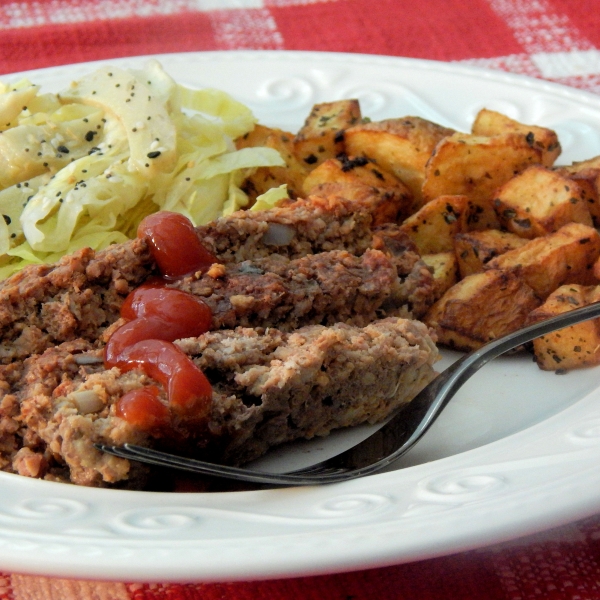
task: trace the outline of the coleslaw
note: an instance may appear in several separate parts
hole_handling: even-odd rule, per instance
[[[253,129],[256,120],[248,108],[221,91],[213,89],[190,89],[176,83],[156,60],[151,60],[140,70],[127,70],[116,67],[103,67],[76,82],[58,94],[42,93],[39,87],[25,79],[11,85],[0,84],[0,218],[0,278],[4,278],[31,263],[51,263],[81,247],[99,249],[135,236],[137,225],[147,215],[159,209],[183,213],[197,226],[247,206],[248,198],[239,186],[249,170],[264,166],[284,166],[284,161],[276,150],[265,147],[236,149],[233,140]],[[286,189],[275,189],[258,206],[271,206],[287,196]]]

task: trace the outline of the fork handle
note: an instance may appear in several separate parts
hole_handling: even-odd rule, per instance
[[[355,476],[359,477],[374,473],[388,466],[411,449],[420,440],[463,384],[488,362],[508,351],[548,333],[600,316],[600,302],[596,302],[530,325],[492,341],[462,357],[434,379],[428,386],[403,408],[375,434],[354,447],[326,462],[328,466],[340,466],[344,464],[349,468],[356,469]],[[361,455],[365,454],[369,444],[377,444],[381,450],[382,457],[364,466],[359,465]],[[331,481],[335,480],[336,476],[332,474]],[[379,439],[373,439],[377,435]]]

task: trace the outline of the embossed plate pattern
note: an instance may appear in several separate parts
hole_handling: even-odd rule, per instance
[[[253,578],[337,571],[410,561],[490,544],[587,516],[600,510],[600,393],[597,388],[598,370],[589,370],[562,376],[540,372],[527,357],[502,358],[485,369],[466,386],[424,440],[401,463],[405,468],[334,486],[221,494],[160,494],[79,488],[0,473],[0,570],[100,579],[179,581]],[[176,79],[190,86],[223,88],[250,106],[264,124],[297,130],[314,102],[358,96],[364,113],[373,119],[416,114],[461,130],[468,130],[476,112],[484,106],[501,111],[526,123],[549,125],[558,131],[564,150],[561,163],[600,155],[600,99],[590,94],[531,79],[454,64],[370,56],[308,53],[227,52],[162,55],[159,60]],[[56,91],[93,68],[85,64],[27,73],[30,80]],[[290,450],[287,458],[275,454],[271,462],[305,457],[330,444],[328,440]],[[144,58],[113,61],[136,67]]]

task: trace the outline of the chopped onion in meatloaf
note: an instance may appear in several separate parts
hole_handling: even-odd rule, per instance
[[[103,349],[110,335],[123,323],[119,311],[126,296],[155,273],[155,266],[144,238],[114,245],[98,253],[86,248],[52,265],[32,265],[0,284],[0,469],[28,476],[92,486],[125,486],[143,489],[147,472],[140,465],[96,451],[94,443],[135,443],[216,461],[241,464],[258,457],[274,446],[295,439],[326,435],[333,429],[378,421],[409,400],[436,375],[432,366],[439,356],[427,327],[413,319],[423,315],[433,300],[432,275],[410,242],[392,222],[372,228],[375,206],[366,201],[355,204],[338,197],[304,199],[269,211],[239,212],[197,229],[202,240],[221,262],[203,272],[167,284],[201,298],[212,308],[212,330],[198,337],[175,342],[207,376],[214,390],[209,418],[201,421],[179,415],[166,426],[141,430],[117,415],[116,404],[125,393],[157,383],[139,369],[126,372],[103,366]],[[159,401],[169,404],[164,392],[160,390]]]

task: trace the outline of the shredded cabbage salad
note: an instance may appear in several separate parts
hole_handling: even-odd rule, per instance
[[[249,109],[223,92],[213,89],[190,89],[176,83],[157,61],[151,61],[141,70],[126,70],[116,67],[104,67],[72,84],[59,94],[41,93],[40,88],[25,79],[9,86],[0,83],[0,213],[0,278],[6,277],[28,264],[54,262],[64,255],[86,246],[99,249],[135,236],[138,223],[147,215],[160,209],[183,213],[197,226],[247,206],[248,198],[239,187],[249,170],[263,166],[284,166],[284,161],[276,150],[262,147],[236,150],[233,140],[253,129],[256,120]],[[276,188],[258,199],[256,208],[269,208],[288,196],[285,188]]]

